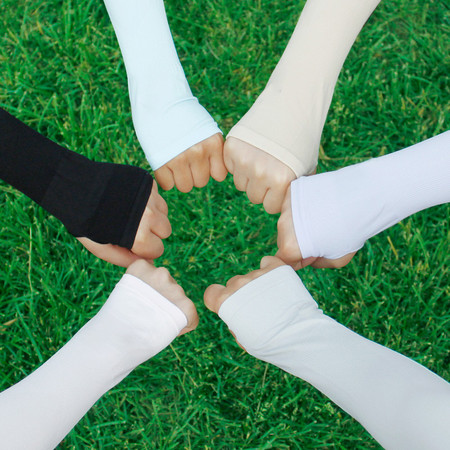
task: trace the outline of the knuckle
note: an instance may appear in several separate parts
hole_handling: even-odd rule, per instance
[[[167,223],[164,224],[161,234],[162,235],[161,237],[165,239],[169,237],[170,236],[172,232],[172,228],[170,223],[167,219]]]
[[[186,300],[185,303],[185,308],[190,317],[194,318],[197,317],[197,311],[195,306],[190,300]]]
[[[227,281],[226,286],[227,288],[231,287],[238,282],[241,277],[242,279],[242,275],[237,275],[231,278]]]
[[[161,239],[158,239],[158,242],[153,246],[152,253],[151,257],[156,258],[161,257],[164,252],[164,245]]]
[[[201,160],[206,156],[207,152],[206,148],[204,147],[202,143],[198,143],[193,146],[189,149],[187,150],[186,154],[187,158],[191,161],[196,161]]]
[[[257,180],[260,181],[265,180],[267,177],[267,172],[265,168],[266,167],[257,166],[253,168],[252,173],[252,177]]]
[[[189,300],[187,299],[184,289],[178,284],[174,284],[173,291],[173,292],[175,296],[186,300],[190,303],[193,303]],[[172,279],[172,278],[169,273],[170,278]]]
[[[158,277],[158,279],[165,280],[171,280],[171,278],[172,278],[168,269],[164,267],[158,267],[155,272],[156,277]]]
[[[193,185],[191,184],[183,183],[179,183],[178,185],[177,183],[177,188],[180,192],[185,193],[187,193],[191,191],[193,187]]]
[[[206,186],[209,180],[210,173],[209,172],[209,168],[206,170],[205,170],[198,174],[197,178],[194,183],[194,186],[200,188],[202,188]]]
[[[284,214],[282,212],[277,222],[277,228],[279,233],[285,232],[284,231],[286,227],[286,218]]]
[[[267,213],[270,214],[275,214],[280,212],[280,206],[275,204],[266,202],[265,204],[264,202],[264,207]]]

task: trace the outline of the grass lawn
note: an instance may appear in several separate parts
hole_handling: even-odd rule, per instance
[[[167,266],[197,306],[202,321],[196,331],[173,342],[169,348],[140,367],[96,404],[60,445],[61,449],[107,448],[116,449],[282,449],[313,448],[364,449],[380,447],[359,424],[312,387],[276,368],[248,356],[235,344],[225,325],[202,305],[203,291],[208,285],[257,268],[262,256],[276,252],[276,220],[236,190],[229,175],[224,183],[211,183],[186,195],[174,190],[164,193],[174,231],[166,243],[166,251],[156,264]],[[3,0],[0,4],[0,106],[55,141],[92,159],[149,166],[133,132],[125,71],[115,36],[102,2],[89,0]],[[319,172],[332,170],[405,147],[447,130],[450,122],[450,12],[444,1],[394,0],[382,2],[362,31],[343,68],[322,137]],[[298,273],[326,313],[361,334],[408,356],[450,380],[449,327],[449,205],[445,205],[417,214],[370,240],[347,267],[336,271],[305,269]],[[124,270],[96,259],[65,231],[61,224],[14,189],[0,182],[0,391],[23,378],[64,344],[103,304]],[[236,3],[223,0],[167,0],[166,8],[181,60],[194,92],[226,132],[246,112],[265,84],[291,34],[304,3],[292,0],[244,0]]]

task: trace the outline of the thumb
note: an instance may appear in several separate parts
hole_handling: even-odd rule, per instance
[[[217,314],[222,304],[225,299],[221,299],[223,293],[225,289],[225,287],[221,285],[217,284],[212,285],[208,286],[204,293],[204,302],[207,308]]]
[[[118,266],[123,267],[127,267],[140,258],[132,252],[125,248],[110,244],[100,244],[89,239],[84,237],[78,237],[77,240],[91,253],[95,256],[103,260]]]

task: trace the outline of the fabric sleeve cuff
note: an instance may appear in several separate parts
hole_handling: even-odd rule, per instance
[[[151,175],[147,172],[143,172],[141,178],[140,184],[137,188],[135,197],[130,206],[130,211],[127,215],[128,219],[124,227],[122,235],[118,244],[123,247],[131,250],[134,244],[135,239],[140,223],[141,219],[146,207],[152,191],[153,179]]]
[[[133,292],[136,297],[146,302],[150,302],[166,313],[172,319],[173,324],[177,331],[177,334],[187,326],[187,319],[185,315],[176,305],[166,298],[151,286],[135,276],[128,274],[124,274],[119,283],[123,287]]]
[[[277,268],[248,283],[228,298],[222,305],[218,314],[235,334],[238,341],[246,348],[249,353],[255,352],[257,348],[265,347],[279,332],[280,327],[296,318],[299,312],[305,308],[313,306],[317,309],[317,305],[293,269],[286,265]]]
[[[272,156],[290,168],[295,174],[297,177],[312,174],[317,164],[317,160],[305,164],[293,155],[291,152],[272,140],[238,123],[230,131],[226,137],[234,137],[254,146]]]
[[[303,259],[314,256],[319,256],[313,244],[308,226],[308,217],[307,213],[308,209],[308,200],[304,194],[305,180],[303,177],[291,182],[291,207],[293,224],[297,241]]]
[[[201,124],[191,130],[189,134],[182,136],[178,139],[167,146],[163,146],[164,150],[161,154],[154,154],[151,149],[145,151],[146,158],[154,171],[158,169],[190,148],[204,140],[218,133],[222,134],[222,132],[214,120],[211,120]]]

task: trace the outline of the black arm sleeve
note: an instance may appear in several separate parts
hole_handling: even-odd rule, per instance
[[[131,249],[141,218],[150,195],[153,181],[151,175],[143,169],[132,166],[108,163],[95,162],[62,147],[36,132],[8,113],[0,108],[0,178],[18,189],[60,220],[66,227],[70,233],[77,237],[86,237],[98,243],[110,243]]]

